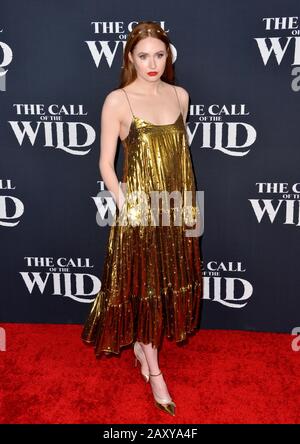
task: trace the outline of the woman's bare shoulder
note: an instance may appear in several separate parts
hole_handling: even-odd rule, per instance
[[[123,102],[124,98],[124,93],[121,88],[119,88],[109,92],[106,96],[104,101],[108,104],[112,106],[116,106],[116,107],[120,106]]]
[[[184,101],[188,100],[189,96],[189,94],[187,90],[181,86],[178,85],[174,85],[176,89],[176,90],[180,95]]]
[[[121,88],[110,91],[105,98],[103,103],[103,107],[102,111],[107,113],[110,116],[116,116],[120,123],[123,119],[124,109],[126,98],[125,100],[125,95]]]

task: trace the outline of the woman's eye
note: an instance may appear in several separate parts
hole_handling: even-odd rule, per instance
[[[161,58],[165,55],[161,53],[157,55],[159,56],[157,57]],[[143,59],[147,56],[144,55],[141,55],[140,58]]]

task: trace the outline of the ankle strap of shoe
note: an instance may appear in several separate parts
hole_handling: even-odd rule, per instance
[[[158,376],[162,374],[161,370],[160,373],[156,374],[148,374],[151,376]]]

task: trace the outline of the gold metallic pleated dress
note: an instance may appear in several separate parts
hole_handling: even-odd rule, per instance
[[[179,343],[186,339],[188,334],[199,328],[200,303],[202,292],[202,280],[199,239],[199,234],[194,236],[195,226],[192,221],[199,220],[200,213],[196,200],[195,178],[192,167],[186,130],[181,110],[175,122],[171,124],[155,125],[134,115],[126,91],[124,90],[133,116],[128,136],[122,142],[124,149],[124,159],[122,183],[126,183],[125,203],[121,209],[116,211],[115,224],[111,225],[100,290],[96,296],[90,312],[84,325],[81,337],[85,343],[94,345],[96,358],[103,354],[120,353],[120,348],[138,341],[158,347],[164,335],[169,339],[173,339]],[[150,196],[153,191],[179,192],[182,197],[180,207],[173,199],[169,199],[169,206],[163,205],[153,210],[150,203]],[[143,199],[129,198],[137,194],[143,195]],[[182,223],[178,223],[178,214],[182,215]],[[162,223],[166,215],[168,222]],[[145,195],[148,199],[145,206]]]

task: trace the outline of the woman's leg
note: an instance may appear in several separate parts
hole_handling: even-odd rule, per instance
[[[148,364],[151,375],[157,375],[161,371],[159,367],[158,360],[158,351],[156,347],[152,347],[152,343],[148,344],[143,344],[145,343],[139,342],[145,354]],[[158,376],[152,377],[150,375],[150,380],[151,386],[157,395],[161,398],[165,399],[169,402],[171,398],[162,374]]]
[[[140,342],[140,344],[144,352],[145,353],[149,368],[151,374],[156,374],[160,372],[158,361],[158,351],[156,347],[152,348],[152,343],[146,344]]]

